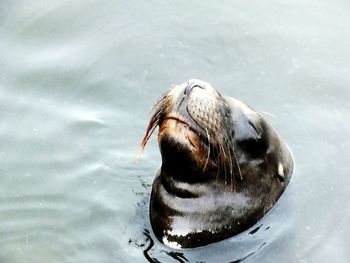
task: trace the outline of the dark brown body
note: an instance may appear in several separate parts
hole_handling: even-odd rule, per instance
[[[167,98],[158,112],[156,124],[159,128],[158,139],[163,161],[162,166],[155,179],[153,185],[150,203],[150,219],[153,230],[157,238],[167,245],[178,248],[186,248],[202,246],[224,239],[244,231],[261,219],[276,202],[284,191],[291,177],[293,170],[293,161],[289,150],[269,124],[259,114],[243,103],[237,100],[223,96],[217,92],[207,83],[195,79],[171,89]],[[154,128],[154,123],[149,128]]]

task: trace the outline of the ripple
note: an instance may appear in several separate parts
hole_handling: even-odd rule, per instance
[[[74,251],[78,251],[79,247],[84,247],[87,243],[96,242],[102,236],[95,236],[95,241],[91,238],[107,221],[114,216],[114,212],[95,200],[83,199],[68,195],[50,194],[46,193],[41,195],[25,195],[13,197],[0,198],[0,248],[0,260],[3,251],[9,251],[17,249],[24,251],[30,247],[35,250],[41,249],[37,253],[36,257],[42,260],[47,252],[51,250],[52,255],[56,257],[64,255],[68,256]],[[30,257],[31,253],[24,253]]]

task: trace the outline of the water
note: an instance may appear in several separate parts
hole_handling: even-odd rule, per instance
[[[349,262],[350,211],[348,186],[350,182],[349,154],[350,78],[350,3],[341,0],[303,1],[243,1],[200,2],[155,0],[151,1],[39,1],[2,0],[0,7],[0,263],[34,262],[158,262]],[[294,154],[296,166],[295,174],[286,192],[276,206],[255,228],[230,239],[199,249],[178,251],[167,248],[157,242],[149,231],[147,205],[151,183],[160,164],[160,158],[154,137],[139,162],[134,162],[137,148],[145,130],[151,108],[156,99],[173,83],[181,83],[190,78],[198,78],[210,82],[223,93],[243,100],[258,110],[270,113],[265,116],[288,143]]]

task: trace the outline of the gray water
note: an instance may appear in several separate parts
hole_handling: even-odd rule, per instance
[[[350,2],[341,0],[197,1],[96,1],[38,0],[34,1],[2,0],[0,4],[0,263],[44,262],[181,262],[350,262],[349,242],[350,196],[349,140],[350,128]],[[148,200],[151,183],[160,164],[160,157],[154,137],[139,161],[135,161],[139,143],[144,133],[152,106],[159,96],[172,84],[183,82],[190,78],[198,78],[210,82],[222,93],[242,100],[263,113],[292,149],[296,164],[294,176],[287,190],[273,210],[250,231],[206,247],[190,250],[171,250],[154,239],[148,220]]]

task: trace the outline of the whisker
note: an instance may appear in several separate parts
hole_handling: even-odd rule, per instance
[[[230,145],[231,145],[231,133],[230,135],[231,128],[229,124],[230,120],[226,118],[222,117],[221,120],[222,120],[220,124],[220,129],[223,133],[223,139],[221,143],[223,144],[223,149],[228,158],[226,158],[225,166],[228,167],[230,177],[231,191],[235,191],[235,182],[233,168],[233,164]],[[226,103],[223,101],[219,102],[224,105],[225,108]]]
[[[222,155],[223,158],[221,160],[221,164],[224,164],[222,165],[224,169],[224,171],[225,185],[227,185],[227,166],[225,165],[227,158],[226,152],[222,143],[221,142],[219,146],[220,148],[220,156]]]
[[[277,118],[276,115],[273,114],[265,111],[256,111],[256,112],[259,116],[264,117],[262,115],[264,114],[271,117],[276,118]]]
[[[203,172],[204,172],[208,164],[210,155],[210,146],[211,142],[210,139],[210,135],[207,129],[205,127],[208,143],[208,152],[205,165],[204,164]]]
[[[234,191],[235,189],[235,179],[233,171],[233,166],[231,152],[232,151],[228,150],[229,158],[229,163],[228,161],[230,171],[231,183],[231,190]]]
[[[170,98],[167,96],[163,96],[155,105],[153,108],[151,116],[145,135],[142,140],[139,149],[137,156],[138,160],[143,151],[151,136],[157,127],[164,112],[167,108],[167,100]]]
[[[218,183],[219,181],[219,177],[221,166],[221,165],[218,158],[217,158],[216,162],[217,164],[216,182]],[[214,156],[219,156],[219,151],[216,145],[215,144],[213,149],[214,151]]]
[[[238,170],[240,177],[241,180],[243,180],[243,176],[242,175],[240,166],[235,152],[233,149],[232,151],[234,155],[234,158],[236,162]]]

